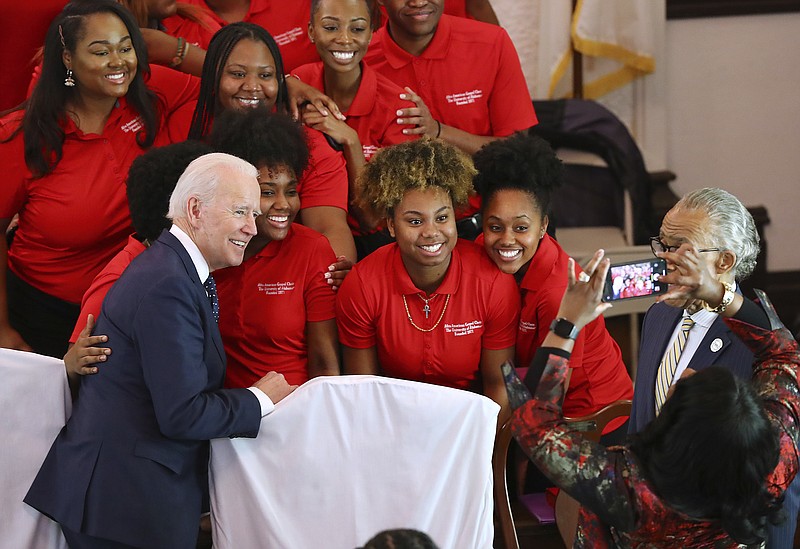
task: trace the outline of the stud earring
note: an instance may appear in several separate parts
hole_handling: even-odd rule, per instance
[[[67,87],[75,87],[76,83],[73,77],[73,71],[69,68],[67,68],[66,75],[66,77],[64,81],[64,85]]]

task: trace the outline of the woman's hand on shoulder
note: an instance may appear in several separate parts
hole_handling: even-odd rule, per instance
[[[350,271],[354,265],[354,263],[346,257],[342,255],[337,257],[335,262],[328,267],[328,272],[325,272],[323,276],[334,291],[338,290],[342,283],[345,277]]]
[[[346,118],[341,112],[337,104],[329,97],[322,92],[294,77],[285,78],[287,90],[289,97],[289,107],[291,116],[296,120],[299,120],[301,116],[301,107],[307,103],[313,105],[322,116],[332,116],[342,121]]]
[[[106,347],[98,347],[101,343],[106,343],[108,339],[106,335],[91,335],[94,328],[95,323],[93,315],[89,314],[87,318],[87,322],[80,334],[74,345],[68,350],[63,359],[66,367],[68,377],[73,378],[77,376],[96,374],[98,371],[97,364],[105,361],[111,353],[111,349]]]
[[[357,132],[343,121],[335,117],[322,114],[314,104],[307,104],[302,110],[302,122],[309,127],[326,134],[339,144],[345,146],[352,146],[356,145],[360,147],[360,141]]]

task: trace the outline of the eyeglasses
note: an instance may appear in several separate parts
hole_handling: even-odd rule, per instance
[[[660,237],[655,236],[650,238],[650,246],[653,254],[656,255],[660,252],[669,252],[673,253],[677,251],[680,246],[667,246],[661,241]],[[697,249],[698,253],[712,252],[721,251],[721,248],[715,247],[711,248]]]

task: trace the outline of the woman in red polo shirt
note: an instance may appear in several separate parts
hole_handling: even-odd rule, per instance
[[[322,61],[297,68],[291,73],[323,92],[334,100],[346,117],[345,121],[329,116],[324,116],[311,104],[303,110],[303,123],[328,135],[341,146],[347,165],[351,208],[349,222],[355,236],[360,259],[378,247],[391,241],[387,234],[382,240],[375,237],[361,238],[376,232],[377,219],[372,219],[357,208],[352,208],[357,196],[356,180],[364,165],[378,149],[411,140],[417,136],[403,134],[403,126],[397,123],[397,110],[414,107],[410,101],[400,99],[403,89],[362,62],[372,36],[370,9],[366,0],[311,0],[311,20],[308,27],[309,36]]]
[[[513,274],[518,282],[522,301],[522,308],[516,342],[516,365],[527,367],[545,338],[556,315],[568,281],[566,276],[568,256],[555,240],[546,233],[551,193],[561,182],[563,168],[548,143],[540,138],[521,131],[506,139],[493,142],[483,147],[474,157],[477,174],[475,184],[483,198],[483,242],[486,253],[503,272]],[[570,360],[570,378],[563,406],[564,414],[569,417],[588,415],[619,399],[632,399],[633,386],[617,345],[606,329],[604,319],[600,316],[585,327],[578,336]],[[618,418],[607,425],[605,442],[622,442],[627,430],[623,425],[628,418]]]
[[[262,106],[280,113],[289,113],[289,96],[285,81],[281,56],[275,41],[266,30],[252,23],[234,23],[221,28],[212,40],[204,62],[199,98],[193,108],[185,108],[170,119],[170,133],[175,140],[186,138],[203,140],[211,131],[214,119],[227,109],[239,110]],[[301,178],[299,191],[303,197],[300,217],[302,224],[327,236],[336,254],[355,261],[355,247],[347,222],[348,192],[347,173],[343,156],[328,144],[321,132],[305,128],[310,154],[309,166]]]
[[[269,371],[281,372],[291,385],[300,385],[316,375],[339,375],[338,345],[334,306],[335,293],[324,277],[335,257],[328,240],[315,231],[293,222],[300,208],[301,197],[298,192],[298,174],[302,174],[309,159],[303,129],[286,115],[270,113],[262,107],[256,110],[226,111],[215,122],[210,141],[215,148],[249,161],[259,169],[262,214],[256,220],[258,233],[247,246],[243,264],[214,272],[221,306],[219,324],[227,357],[226,387],[249,387]]]
[[[130,163],[152,145],[166,142],[161,130],[161,119],[197,91],[189,77],[157,66],[150,68],[139,56],[146,50],[139,28],[127,9],[115,2],[99,0],[95,2],[69,3],[51,25],[46,36],[41,75],[24,110],[17,110],[0,119],[0,160],[5,178],[0,191],[0,226],[4,231],[15,214],[19,214],[19,225],[9,250],[3,238],[0,249],[0,346],[62,357],[78,315],[81,298],[94,277],[123,246],[132,230],[125,192],[125,179]]]
[[[385,216],[387,225],[396,242],[383,247],[355,265],[337,293],[337,323],[342,346],[344,371],[353,374],[379,374],[481,392],[502,405],[501,421],[506,418],[507,398],[499,365],[513,357],[519,308],[519,296],[513,278],[498,271],[476,243],[457,239],[454,209],[466,202],[471,191],[473,170],[469,157],[441,141],[424,138],[382,149],[365,167],[359,182],[364,190],[361,200]]]

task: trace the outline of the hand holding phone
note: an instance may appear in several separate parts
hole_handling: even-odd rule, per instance
[[[653,258],[613,264],[611,265],[607,275],[602,300],[608,302],[633,298],[664,294],[668,289],[668,284],[660,282],[660,277],[666,275],[666,263],[664,259],[658,258]]]

